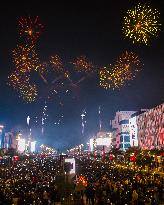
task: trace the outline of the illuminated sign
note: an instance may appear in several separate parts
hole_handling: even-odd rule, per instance
[[[67,162],[71,163],[72,167],[70,171],[70,174],[75,174],[75,159],[73,158],[67,158],[66,157],[65,162]]]
[[[131,147],[136,146],[138,146],[138,141],[137,132],[137,128],[136,117],[133,117],[129,119],[129,123],[130,135],[130,143]]]

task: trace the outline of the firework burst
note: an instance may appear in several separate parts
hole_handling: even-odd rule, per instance
[[[100,73],[100,86],[104,88],[105,89],[111,89],[116,90],[114,89],[119,89],[123,86],[128,82],[132,80],[136,77],[138,72],[141,71],[142,68],[142,64],[139,58],[135,53],[126,51],[126,52],[121,55],[116,62],[114,66],[106,67],[100,70],[99,75]]]
[[[19,90],[22,86],[24,84],[30,83],[29,82],[30,78],[29,74],[22,73],[14,71],[9,77],[8,75],[8,81],[9,79],[8,85],[12,86],[15,90]]]
[[[42,32],[44,28],[38,17],[34,18],[30,17],[21,17],[18,22],[19,28],[19,35],[23,40],[12,52],[12,57],[15,69],[8,78],[9,82],[7,83],[14,88],[18,92],[20,97],[22,97],[24,101],[31,102],[35,101],[39,93],[40,95],[44,94],[44,98],[47,97],[48,100],[51,96],[59,93],[59,90],[64,90],[64,93],[68,93],[68,89],[71,89],[77,86],[88,77],[92,76],[91,74],[95,72],[94,67],[95,67],[85,56],[81,56],[77,58],[71,63],[74,67],[74,69],[66,69],[61,59],[58,55],[54,55],[46,62],[42,62],[39,57],[35,49],[36,45],[35,44]],[[42,81],[40,84],[40,79]]]
[[[44,63],[40,63],[38,66],[38,67],[39,68],[34,71],[38,71],[38,73],[42,75],[46,75],[49,71],[48,68],[48,64],[46,62],[42,62]]]
[[[139,4],[132,9],[127,11],[127,15],[124,17],[123,28],[124,29],[122,29],[125,36],[129,38],[134,42],[132,43],[143,43],[147,45],[148,45],[152,36],[157,36],[160,30],[161,25],[159,21],[160,14],[158,10],[156,9],[154,9],[147,5],[143,5],[139,3]]]
[[[13,59],[13,63],[14,63],[16,68],[18,71],[23,73],[30,72],[32,69],[37,70],[39,66],[39,59],[35,50],[33,46],[27,46],[29,45],[23,46],[24,45],[19,45],[13,50],[12,55]]]
[[[101,68],[99,72],[100,80],[100,86],[104,88],[104,89],[108,89],[111,88],[112,82],[113,82],[112,77],[112,66],[110,65],[109,67],[105,67]]]
[[[27,17],[21,17],[18,22],[19,29],[19,33],[20,37],[24,37],[28,43],[34,44],[38,39],[42,33],[44,29],[44,27],[41,22],[38,16],[34,18],[33,18],[29,16]]]
[[[79,56],[81,57],[77,57],[72,63],[73,64],[76,71],[79,72],[88,73],[86,74],[91,73],[94,71],[94,67],[93,63],[89,61],[86,57],[87,56]]]
[[[123,76],[122,74],[122,78],[126,81],[127,80],[131,80],[136,77],[137,73],[142,70],[142,64],[137,54],[133,53],[134,52],[129,52],[125,51],[117,60],[114,66],[116,70],[125,75]]]
[[[19,91],[20,95],[21,98],[28,103],[30,103],[36,100],[36,99],[38,95],[38,93],[37,88],[35,84],[34,85],[30,85],[29,83],[25,84],[22,84],[22,85]]]
[[[54,71],[59,73],[63,73],[64,69],[63,67],[63,63],[61,59],[58,55],[53,55],[55,56],[51,56],[50,62]]]
[[[25,101],[29,103],[30,103],[36,100],[37,94],[38,96],[37,89],[37,88],[35,84],[34,85],[30,85],[30,78],[29,74],[22,73],[14,71],[8,78],[9,79],[9,83],[7,83],[11,86],[18,92],[20,97]]]

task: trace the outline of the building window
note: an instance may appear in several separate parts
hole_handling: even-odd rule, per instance
[[[124,136],[124,142],[130,142],[130,136]]]
[[[127,124],[125,125],[129,125],[129,120],[123,120],[119,122],[120,125]]]
[[[120,142],[123,142],[123,136],[120,136]]]
[[[130,146],[129,142],[128,144],[124,144],[124,148],[126,149],[130,147]]]
[[[123,144],[120,144],[120,148],[123,148]]]

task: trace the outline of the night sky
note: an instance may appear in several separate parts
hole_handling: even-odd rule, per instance
[[[40,143],[44,142],[60,149],[67,148],[87,141],[91,136],[97,132],[99,128],[98,124],[99,122],[98,109],[101,105],[102,113],[103,130],[110,130],[109,122],[113,118],[116,111],[121,110],[138,110],[142,108],[151,108],[163,102],[164,102],[164,22],[164,0],[141,1],[148,2],[151,6],[160,10],[162,27],[160,34],[157,38],[152,39],[150,46],[132,44],[130,40],[124,38],[122,31],[122,23],[123,17],[128,9],[140,1],[132,0],[119,0],[115,1],[108,1],[110,4],[102,3],[106,1],[94,1],[91,5],[86,1],[80,1],[76,3],[66,3],[62,2],[48,3],[47,2],[35,4],[30,2],[26,3],[11,3],[9,4],[1,3],[1,9],[0,16],[1,16],[0,61],[0,123],[5,125],[7,132],[11,129],[27,133],[27,128],[26,119],[28,115],[32,118],[31,123],[33,134]],[[45,30],[37,43],[37,50],[43,61],[47,59],[53,54],[57,54],[61,56],[64,62],[68,62],[72,59],[81,55],[85,55],[97,65],[104,66],[113,63],[116,58],[124,51],[132,51],[138,54],[144,65],[143,69],[136,78],[128,85],[117,91],[105,90],[99,87],[97,77],[88,79],[82,83],[79,88],[74,91],[68,96],[61,94],[60,98],[56,97],[52,100],[47,102],[47,112],[49,116],[45,124],[45,132],[43,137],[41,134],[41,126],[34,123],[34,118],[37,116],[40,120],[44,104],[44,100],[40,99],[33,103],[29,104],[25,103],[18,96],[17,92],[7,85],[7,77],[15,68],[12,62],[12,51],[18,43],[18,29],[17,24],[19,17],[29,15],[34,16],[38,15],[45,26]],[[83,137],[81,133],[81,112],[86,109],[86,128]],[[59,126],[54,124],[63,113],[63,120]]]

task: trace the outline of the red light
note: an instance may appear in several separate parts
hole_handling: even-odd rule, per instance
[[[14,161],[18,161],[19,160],[19,156],[14,156]]]

